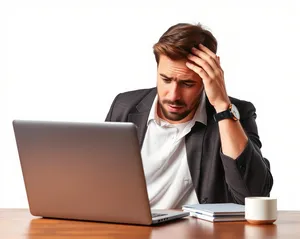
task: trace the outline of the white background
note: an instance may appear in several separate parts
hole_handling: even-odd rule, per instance
[[[152,51],[152,46],[165,31],[172,25],[180,22],[201,23],[213,32],[219,43],[218,55],[220,56],[229,95],[250,101],[257,107],[257,122],[262,144],[262,153],[270,160],[274,179],[274,185],[271,195],[278,198],[278,209],[300,210],[300,189],[299,154],[300,142],[299,109],[300,95],[299,91],[300,71],[300,7],[298,1],[248,1],[244,3],[240,1],[175,0],[165,1],[134,1],[128,0],[94,1],[80,0],[22,1],[0,0],[0,207],[28,207],[12,126],[12,119],[70,120],[75,121],[103,121],[114,97],[117,93],[129,90],[155,86],[156,76],[156,65]]]

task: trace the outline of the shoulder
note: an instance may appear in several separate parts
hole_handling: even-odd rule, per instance
[[[129,91],[123,92],[118,94],[115,99],[116,99],[117,102],[139,102],[150,94],[156,94],[156,88],[149,88],[145,89],[141,89]]]
[[[118,94],[115,98],[110,108],[110,110],[106,118],[107,121],[126,121],[129,114],[132,113],[138,112],[141,110],[143,111],[150,110],[151,107],[157,91],[156,88],[150,88],[148,89],[142,89],[124,92]]]

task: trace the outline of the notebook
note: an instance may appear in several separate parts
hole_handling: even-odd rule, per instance
[[[232,203],[216,203],[214,204],[199,204],[187,205],[183,205],[182,208],[184,211],[195,212],[203,214],[209,216],[214,216],[243,215],[245,214],[245,206],[243,205]]]
[[[205,220],[213,222],[224,221],[244,221],[245,219],[245,206],[243,205],[231,203],[218,203],[214,204],[201,204],[185,205],[181,208],[186,212],[190,212],[190,216],[196,217]]]
[[[210,216],[203,214],[195,212],[190,212],[190,216],[205,220],[213,222],[217,222],[234,221],[245,221],[245,216],[243,215],[232,216],[228,215],[222,216]]]

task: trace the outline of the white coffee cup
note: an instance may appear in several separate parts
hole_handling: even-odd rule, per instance
[[[271,224],[277,220],[277,199],[268,197],[246,197],[245,200],[245,218],[249,223],[256,224]]]

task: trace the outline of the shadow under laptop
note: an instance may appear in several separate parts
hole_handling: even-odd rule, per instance
[[[125,224],[112,223],[92,221],[80,220],[66,219],[38,218],[31,220],[28,228],[27,237],[29,239],[41,238],[45,237],[50,238],[54,237],[79,238],[120,238],[151,238],[152,227],[139,225]]]
[[[108,237],[113,238],[161,238],[162,236],[169,238],[166,234],[173,233],[178,234],[178,230],[183,230],[189,222],[189,218],[182,218],[149,226],[143,225],[114,223],[71,219],[37,218],[31,220],[29,224],[26,238],[31,239],[48,236],[49,238],[57,236],[83,238],[89,237],[106,238]],[[177,237],[176,235],[172,235],[172,238]],[[182,233],[180,233],[182,237]]]

